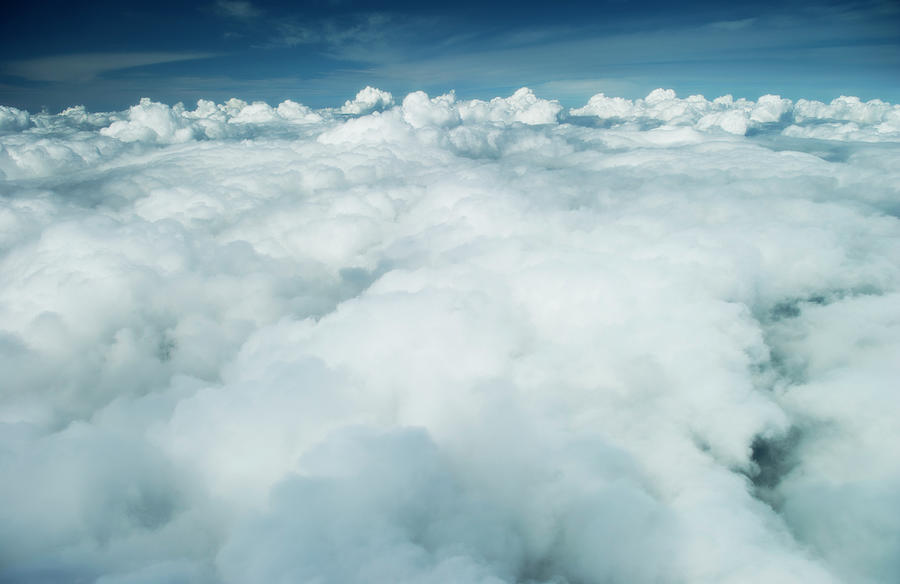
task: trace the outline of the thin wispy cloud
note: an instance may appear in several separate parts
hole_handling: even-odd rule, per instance
[[[263,17],[264,11],[253,4],[249,2],[240,0],[218,0],[214,6],[215,12],[221,16],[241,21],[252,21]]]
[[[218,55],[212,53],[196,52],[173,53],[165,52],[148,52],[144,53],[93,53],[57,55],[9,62],[2,66],[2,71],[7,74],[22,77],[31,81],[72,82],[85,83],[93,80],[107,73],[151,65],[207,59]]]

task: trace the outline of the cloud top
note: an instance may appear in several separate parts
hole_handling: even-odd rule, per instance
[[[349,100],[341,107],[340,112],[344,114],[357,115],[367,114],[377,110],[380,111],[388,108],[394,104],[392,93],[368,86],[359,91],[353,100]]]
[[[702,130],[718,129],[736,135],[745,135],[748,131],[761,129],[769,125],[780,125],[783,135],[836,140],[879,141],[900,139],[900,107],[878,100],[863,102],[858,98],[842,96],[828,104],[802,99],[795,103],[775,95],[764,95],[756,101],[734,98],[728,95],[710,101],[699,95],[679,99],[673,90],[656,89],[643,99],[633,100],[607,96],[602,93],[594,95],[585,106],[569,110],[571,116],[589,116],[616,123],[652,123],[670,126],[689,126]]]

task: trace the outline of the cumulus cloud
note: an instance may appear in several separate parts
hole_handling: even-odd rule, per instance
[[[191,108],[143,100],[125,111],[95,113],[76,106],[54,115],[0,107],[0,468],[0,581],[193,582],[575,583],[580,582],[894,582],[900,575],[900,526],[890,513],[900,497],[895,356],[900,348],[900,148],[895,104],[842,97],[828,104],[769,96],[754,99],[680,97],[662,88],[637,101],[598,95],[570,112],[526,88],[486,101],[413,92],[396,104],[391,94],[368,86],[340,108],[313,110],[299,103],[199,102]]]
[[[688,126],[703,130],[718,129],[731,134],[742,135],[771,126],[778,126],[786,136],[832,140],[870,141],[900,140],[900,106],[890,104],[877,99],[863,103],[859,98],[842,96],[827,104],[821,102],[801,99],[795,104],[776,95],[765,95],[754,101],[741,98],[737,100],[728,95],[709,101],[701,95],[678,98],[673,90],[656,89],[643,99],[631,100],[618,97],[609,97],[602,93],[594,95],[584,107],[570,109],[570,115],[596,117],[611,124],[638,123],[646,125]]]
[[[377,110],[383,110],[393,105],[393,98],[392,93],[368,86],[357,93],[356,97],[352,100],[347,100],[340,109],[340,113],[354,115],[367,114]]]
[[[27,111],[20,110],[16,108],[5,106],[0,106],[0,132],[4,132],[22,130],[29,126],[30,117]]]
[[[520,122],[531,125],[555,123],[563,107],[555,100],[545,100],[538,98],[529,88],[521,88],[508,98],[495,98],[488,102],[474,100],[460,104],[460,113],[463,120],[470,121],[487,121],[503,123]]]

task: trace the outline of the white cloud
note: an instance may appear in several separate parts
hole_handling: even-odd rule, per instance
[[[682,98],[662,88],[638,101],[595,95],[586,106],[569,112],[525,88],[487,102],[413,92],[395,106],[392,95],[369,86],[342,107],[315,111],[295,102],[201,101],[192,109],[144,100],[123,112],[92,113],[75,106],[55,115],[0,108],[0,415],[0,581],[35,581],[44,576],[109,583],[293,581],[352,582],[895,582],[900,527],[888,512],[900,493],[896,392],[900,280],[900,155],[894,105],[845,97],[828,104],[780,99]]]
[[[531,125],[556,123],[562,108],[557,101],[544,100],[536,97],[529,88],[521,88],[508,98],[495,98],[488,102],[477,100],[462,103],[459,108],[462,119],[466,121],[481,122],[489,121],[507,124],[513,122],[519,122]]]
[[[0,106],[0,132],[14,131],[23,130],[29,126],[30,117],[27,111],[20,110],[16,108],[5,106]]]
[[[763,128],[767,125],[783,125],[783,135],[794,137],[875,142],[900,140],[900,107],[878,100],[863,102],[855,97],[838,97],[829,104],[802,99],[795,104],[776,95],[764,95],[757,100],[735,99],[729,95],[709,101],[701,95],[678,98],[673,90],[656,89],[643,99],[633,100],[607,96],[602,93],[592,96],[584,107],[570,109],[572,116],[592,116],[615,123],[662,123],[668,126],[692,126],[701,130],[720,129],[732,134],[745,135],[749,130]]]
[[[393,98],[392,93],[368,86],[358,92],[356,96],[353,100],[347,100],[341,108],[340,112],[346,114],[357,115],[370,113],[377,110],[383,110],[393,105]]]

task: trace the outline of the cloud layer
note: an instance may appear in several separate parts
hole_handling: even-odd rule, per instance
[[[803,100],[679,97],[663,89],[634,101],[598,95],[571,112],[524,89],[489,102],[413,93],[402,99],[368,87],[337,109],[313,110],[291,100],[278,104],[200,101],[193,110],[144,100],[124,112],[92,113],[78,106],[53,115],[0,107],[0,464],[0,582],[94,581],[105,584],[156,582],[512,583],[651,582],[895,582],[900,575],[900,484],[897,379],[900,375],[900,106],[843,96],[829,104]]]

